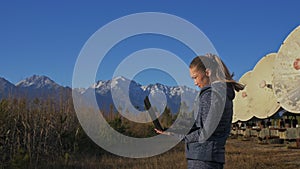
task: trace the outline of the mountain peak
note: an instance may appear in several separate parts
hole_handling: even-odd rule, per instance
[[[128,83],[136,83],[137,85],[137,82],[133,80],[131,80],[123,76],[117,76],[111,79],[113,80],[110,81],[114,82],[118,82],[125,83],[123,82]]]
[[[0,82],[3,83],[11,83],[9,81],[2,77],[0,77]]]
[[[38,75],[34,75],[30,77],[29,77],[24,80],[21,81],[16,84],[17,87],[27,87],[42,88],[46,87],[47,88],[56,88],[60,86],[53,81],[53,80],[46,76],[42,75],[43,76]]]
[[[122,76],[117,76],[112,79],[114,80],[120,80],[125,81],[130,80]]]
[[[4,78],[0,77],[0,88],[11,87],[15,87],[14,84],[13,84]]]

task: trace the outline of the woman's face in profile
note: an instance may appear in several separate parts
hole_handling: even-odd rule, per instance
[[[208,73],[206,70],[205,72],[197,70],[195,66],[194,68],[190,68],[190,75],[193,80],[194,80],[194,84],[200,88],[202,88],[208,85],[209,83],[209,78]]]

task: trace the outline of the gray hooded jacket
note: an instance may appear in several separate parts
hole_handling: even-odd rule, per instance
[[[228,83],[229,84],[218,82],[208,86],[202,88],[199,94],[198,98],[195,103],[197,108],[194,113],[195,121],[194,127],[199,128],[189,133],[190,134],[179,136],[185,141],[186,149],[186,159],[194,159],[204,161],[212,161],[221,163],[225,163],[225,145],[231,129],[231,125],[233,112],[233,105],[232,100],[234,99],[235,95],[232,85]]]

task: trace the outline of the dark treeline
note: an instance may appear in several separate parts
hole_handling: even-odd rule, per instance
[[[17,99],[0,99],[0,168],[53,168],[69,166],[69,161],[78,159],[83,156],[99,156],[109,153],[102,149],[89,138],[81,127],[76,115],[71,98],[60,101],[59,106],[50,99],[44,100],[34,99],[30,101],[21,98]],[[153,129],[153,123],[135,123],[125,118],[118,113],[113,111],[115,109],[110,109],[110,111],[102,113],[110,125],[119,132],[132,137],[150,137],[156,135]],[[163,126],[166,127],[170,126],[176,118],[176,115],[172,114],[168,108],[166,108],[160,119]]]

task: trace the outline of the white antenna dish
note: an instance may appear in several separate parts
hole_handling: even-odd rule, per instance
[[[264,57],[258,62],[257,63],[254,68],[251,75],[251,79],[248,83],[248,91],[250,99],[249,100],[249,104],[251,107],[251,111],[254,116],[261,119],[264,119],[269,117],[276,113],[279,110],[280,106],[277,102],[277,100],[273,93],[272,84],[273,77],[272,77],[275,60],[278,54],[274,53],[270,53]]]
[[[278,52],[278,56],[276,57],[274,66],[273,85],[273,90],[276,97],[281,107],[290,112],[295,113],[300,113],[300,26],[299,26],[290,33],[281,46]]]
[[[253,116],[253,115],[251,111],[251,105],[250,107],[249,102],[250,96],[249,98],[248,84],[251,80],[252,72],[250,71],[248,71],[240,78],[239,83],[241,83],[245,85],[245,88],[241,91],[235,93],[236,95],[234,100],[233,101],[233,122],[235,122],[239,120],[242,121],[246,121],[250,120]]]
[[[233,123],[235,123],[239,121],[239,120],[235,112],[235,110],[233,110],[232,122]],[[233,103],[233,109],[235,108],[235,104]],[[234,100],[233,100],[233,102],[236,102]],[[235,98],[236,100],[236,97]]]
[[[232,121],[232,123],[234,123],[238,122],[238,120],[235,114],[233,114]]]

